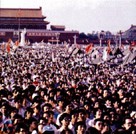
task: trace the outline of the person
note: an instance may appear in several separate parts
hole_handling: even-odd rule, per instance
[[[72,132],[70,133],[74,133],[68,128],[68,127],[71,120],[70,114],[66,113],[63,113],[60,117],[59,119],[60,123],[60,127],[57,131],[57,134],[60,134],[63,130],[67,130]]]
[[[57,130],[56,125],[55,127],[52,123],[52,119],[51,112],[49,111],[47,111],[43,113],[43,119],[44,117],[47,121],[45,125],[43,127],[42,133],[46,133],[44,132],[49,133],[50,132],[56,134],[57,132]]]
[[[135,70],[135,64],[133,63],[122,66],[115,64],[111,64],[111,61],[105,61],[104,63],[96,64],[92,64],[90,61],[90,55],[85,55],[85,58],[83,55],[79,54],[69,56],[69,53],[66,52],[62,46],[53,46],[47,44],[41,49],[32,48],[18,47],[14,53],[9,55],[5,55],[5,53],[0,51],[0,112],[2,113],[1,126],[1,131],[6,132],[8,131],[2,127],[5,125],[9,127],[12,126],[13,132],[18,134],[19,130],[18,124],[23,123],[29,128],[31,117],[32,119],[33,113],[39,124],[40,125],[36,125],[36,133],[37,129],[40,133],[55,133],[61,126],[59,119],[62,114],[66,113],[70,115],[71,119],[68,126],[68,130],[62,130],[62,133],[65,133],[66,131],[75,133],[75,124],[82,121],[86,124],[87,132],[96,134],[101,132],[95,128],[99,125],[94,127],[95,121],[97,119],[102,118],[103,127],[101,133],[107,132],[111,128],[112,132],[118,132],[119,128],[126,132],[125,128],[127,124],[122,121],[124,117],[133,115],[132,118],[133,125],[131,133],[133,132],[136,124],[135,117],[131,111],[136,111],[136,100],[135,102],[136,94],[136,77],[134,72]],[[12,111],[11,107],[15,106],[16,102],[16,112]],[[53,52],[56,60],[52,62],[52,54]],[[43,117],[44,119],[43,124],[39,122]],[[28,108],[32,108],[32,112],[29,111]],[[58,102],[61,107],[57,107]],[[104,123],[109,121],[108,125]],[[71,112],[75,109],[75,113]],[[68,59],[65,57],[69,57]],[[62,102],[59,100],[63,100]]]
[[[103,122],[101,118],[98,118],[94,120],[94,126],[90,126],[87,130],[87,133],[90,134],[101,134],[103,129]]]
[[[96,108],[94,111],[94,118],[87,122],[89,123],[87,125],[89,126],[87,127],[92,126],[93,128],[94,124],[95,119],[103,118],[102,117],[102,112],[101,108]]]
[[[77,122],[78,114],[76,109],[74,109],[70,112],[71,118],[71,120],[68,127],[69,127],[70,130],[72,130],[73,134],[75,134],[75,125]]]
[[[46,119],[42,117],[39,119],[38,128],[38,134],[42,134],[43,132],[43,128],[47,123],[48,122],[47,119]]]
[[[70,113],[72,110],[72,104],[67,104],[64,109],[64,111],[57,116],[56,124],[59,126],[60,126],[60,121],[59,120],[60,116],[64,113],[66,113],[70,114]],[[64,100],[63,99],[63,101],[64,101]]]
[[[81,121],[77,122],[75,124],[75,134],[86,134],[86,126],[85,122]]]
[[[29,134],[27,127],[24,125],[21,124],[17,127],[20,127],[17,129],[19,129],[17,133],[15,134]]]
[[[132,132],[135,128],[134,129],[134,124],[132,118],[130,117],[125,117],[124,120],[123,126],[122,127],[126,133],[132,133]]]

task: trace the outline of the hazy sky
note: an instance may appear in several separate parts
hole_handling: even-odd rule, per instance
[[[77,30],[80,32],[90,33],[93,31],[99,31],[104,30],[106,31],[117,32],[120,30],[124,31],[130,28],[131,24],[132,24],[136,25],[136,0],[0,0],[0,7],[3,8],[38,8],[41,6],[43,10],[43,15],[47,17],[46,20],[50,22],[51,25],[64,25],[66,26],[66,30]],[[49,24],[48,29],[50,26]]]

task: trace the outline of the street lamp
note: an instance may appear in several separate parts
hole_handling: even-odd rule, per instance
[[[104,37],[104,31],[101,31],[99,34],[98,39],[99,37],[100,43],[100,48],[102,45],[102,40]]]
[[[119,34],[119,46],[121,46],[121,41],[122,35],[122,31],[120,30],[118,34]]]
[[[74,45],[78,44],[77,43],[77,39],[76,41],[77,37],[76,34],[74,37],[73,35],[74,41]]]
[[[57,46],[58,45],[60,33],[58,31],[57,33],[55,33],[57,42]]]

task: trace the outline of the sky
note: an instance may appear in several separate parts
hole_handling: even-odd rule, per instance
[[[48,26],[48,30],[50,27],[50,25],[65,25],[67,31],[68,30],[76,30],[80,32],[88,33],[92,33],[93,31],[98,32],[96,31],[100,32],[101,30],[108,31],[115,33],[121,30],[124,31],[130,28],[131,24],[136,25],[136,0],[0,0],[0,7],[3,8],[37,8],[42,7],[42,14],[48,18],[45,19],[51,23]]]

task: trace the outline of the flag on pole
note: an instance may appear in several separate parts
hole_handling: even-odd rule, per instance
[[[132,41],[131,46],[134,47],[136,46],[136,42],[134,41]]]
[[[135,41],[132,41],[129,47],[130,50],[134,48],[136,45]]]
[[[110,44],[111,44],[111,40],[108,40],[107,43],[108,43],[107,46],[107,53],[110,54],[111,53],[111,49]]]
[[[6,50],[9,54],[10,52],[10,46],[11,40],[10,38],[6,45]]]
[[[85,48],[85,52],[88,53],[92,50],[93,46],[93,44],[91,43]]]

